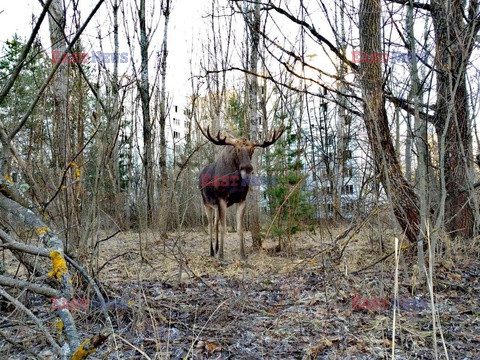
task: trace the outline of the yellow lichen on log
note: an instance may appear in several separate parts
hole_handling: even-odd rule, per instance
[[[4,176],[5,180],[11,184],[15,183],[14,182],[10,175],[9,174],[5,174]]]
[[[56,326],[57,334],[60,335],[62,334],[63,330],[63,322],[60,318],[56,318]]]
[[[91,338],[89,338],[82,343],[72,356],[72,360],[81,360],[85,359],[90,355],[96,351],[96,347],[91,344],[90,342]]]
[[[44,236],[49,230],[50,232],[50,230],[47,226],[43,226],[43,227],[38,228],[35,230],[37,235],[40,237]]]
[[[66,264],[66,262],[64,258],[60,252],[56,250],[50,252],[50,257],[52,261],[53,267],[52,272],[51,270],[48,274],[49,277],[56,277],[58,281],[61,281],[61,276],[67,273],[68,271]]]
[[[103,343],[107,339],[109,335],[98,334],[84,341],[78,348],[72,356],[72,360],[81,360],[85,359],[90,355],[94,353]]]

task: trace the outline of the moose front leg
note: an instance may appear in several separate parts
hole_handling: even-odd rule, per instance
[[[243,232],[243,222],[245,210],[246,201],[243,201],[237,204],[237,233],[239,237],[240,245],[240,255],[242,260],[246,259],[245,252],[245,248]]]
[[[217,254],[218,254],[219,248],[219,214],[218,205],[215,209],[215,248],[214,253]]]
[[[209,234],[210,242],[210,256],[214,256],[213,240],[213,236],[214,216],[214,210],[216,210],[208,205],[204,205],[208,221]],[[218,238],[217,241],[218,243]]]
[[[227,203],[224,199],[220,199],[218,207],[218,220],[220,227],[220,246],[218,252],[218,258],[222,260],[223,260],[224,256],[224,240],[226,229],[226,219],[227,207]]]

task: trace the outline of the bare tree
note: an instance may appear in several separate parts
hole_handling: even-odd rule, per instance
[[[471,149],[471,129],[468,113],[468,96],[466,80],[466,72],[480,26],[480,19],[478,15],[478,5],[476,1],[470,2],[467,9],[465,3],[460,3],[450,0],[446,1],[434,0],[428,8],[431,14],[434,26],[436,54],[435,61],[437,91],[436,110],[433,122],[440,142],[440,157],[445,177],[444,188],[446,192],[446,198],[441,203],[441,213],[445,210],[445,225],[449,232],[467,237],[473,235],[474,221],[471,199],[471,192],[461,190],[466,189],[471,189],[472,158]]]
[[[258,71],[260,37],[259,30],[261,26],[260,9],[260,5],[257,1],[251,8],[249,5],[245,11],[248,15],[247,20],[247,36],[249,44],[247,54],[247,66],[251,74],[246,76],[247,88],[247,99],[248,119],[245,123],[245,134],[253,141],[257,141],[260,126],[259,122],[261,119],[259,112],[259,89],[257,76],[255,75]],[[262,240],[260,233],[259,206],[258,208],[259,194],[258,187],[253,186],[250,194],[249,209],[250,221],[249,226],[252,236],[253,248],[257,250],[262,249]],[[259,162],[258,154],[254,153],[252,161],[253,168],[258,169]]]
[[[62,168],[66,165],[67,157],[71,153],[66,151],[69,143],[68,132],[66,132],[67,126],[67,108],[68,84],[67,63],[62,61],[52,82],[52,84],[55,108],[53,118],[53,136],[52,159],[53,164],[58,168]],[[49,20],[50,37],[52,45],[52,54],[66,54],[66,42],[64,34],[65,24],[65,11],[62,0],[54,0],[50,6],[49,13],[50,13]]]
[[[10,249],[19,263],[18,269],[27,268],[27,280],[16,279],[16,275],[4,273],[0,276],[0,295],[28,317],[46,339],[57,358],[64,359],[80,356],[89,346],[92,351],[105,341],[106,337],[100,334],[82,342],[76,327],[75,319],[67,308],[56,309],[55,314],[59,319],[59,329],[63,334],[60,339],[54,339],[43,322],[18,299],[15,288],[43,295],[49,298],[57,297],[61,301],[67,301],[73,297],[72,279],[67,262],[81,271],[93,287],[98,289],[94,282],[78,264],[66,256],[64,243],[55,231],[49,227],[45,216],[38,209],[44,210],[49,205],[40,201],[50,196],[46,188],[40,189],[36,180],[59,181],[58,191],[46,201],[53,201],[59,192],[65,189],[65,181],[69,195],[62,200],[68,201],[72,199],[72,181],[67,181],[67,170],[79,167],[68,163],[73,162],[71,136],[75,133],[69,126],[69,115],[77,120],[81,113],[69,114],[68,103],[68,72],[61,72],[67,63],[62,63],[62,57],[73,48],[80,35],[99,8],[102,2],[98,2],[82,26],[77,26],[77,32],[69,43],[64,33],[65,21],[65,13],[61,2],[47,1],[35,27],[24,53],[28,54],[34,39],[48,9],[50,13],[50,26],[53,51],[59,51],[59,56],[54,55],[57,61],[41,85],[36,84],[31,88],[38,91],[22,117],[13,127],[8,135],[0,121],[2,144],[16,159],[15,164],[22,173],[25,187],[31,186],[37,195],[32,197],[25,190],[20,196],[19,185],[11,179],[11,195],[8,189],[2,191],[0,195],[0,217],[6,220],[0,233],[3,248]],[[55,91],[52,111],[54,124],[52,133],[54,140],[49,147],[52,161],[49,165],[55,169],[41,173],[43,167],[35,167],[35,176],[32,170],[25,166],[25,162],[15,143],[21,139],[27,123],[51,80]],[[9,89],[16,81],[26,57],[21,57],[15,68],[20,70],[13,74],[2,91],[1,97],[8,94]],[[37,243],[26,244],[17,229],[34,234]],[[66,208],[59,207],[62,220],[71,215]],[[54,77],[58,69],[65,78]],[[76,133],[77,139],[81,142],[84,135]],[[68,220],[63,223],[70,231]],[[106,312],[107,322],[112,325]],[[6,170],[2,162],[2,173]],[[76,180],[74,175],[69,180]],[[3,287],[11,288],[8,292]]]
[[[141,61],[140,74],[140,80],[138,84],[142,107],[143,125],[143,156],[142,160],[144,169],[144,178],[146,189],[146,205],[147,226],[152,226],[155,212],[155,201],[154,197],[155,191],[154,170],[154,166],[153,162],[154,156],[152,121],[150,113],[150,102],[151,96],[149,82],[149,73],[148,69],[149,61],[149,45],[150,41],[147,32],[146,23],[145,0],[140,0],[140,6],[138,10]]]
[[[416,241],[420,223],[420,219],[417,196],[402,174],[401,167],[397,158],[390,133],[385,103],[381,63],[377,62],[363,62],[360,67],[360,81],[364,104],[364,120],[367,130],[370,145],[373,151],[375,164],[377,172],[387,193],[391,199],[394,213],[402,228],[410,241]],[[365,54],[381,54],[380,25],[381,4],[379,0],[363,0],[360,4],[359,22],[360,38],[360,53]]]
[[[161,178],[160,181],[161,210],[160,208],[160,230],[163,237],[166,237],[167,223],[166,225],[169,205],[168,202],[168,176],[166,160],[166,138],[165,129],[167,117],[167,110],[166,81],[167,67],[168,45],[168,26],[171,8],[171,0],[165,0],[165,3],[162,2],[163,7],[164,23],[163,42],[162,44],[160,66],[161,80],[160,103],[160,173]]]

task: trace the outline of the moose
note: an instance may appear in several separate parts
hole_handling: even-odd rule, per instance
[[[209,225],[210,247],[210,256],[217,254],[219,259],[224,259],[224,237],[226,229],[226,220],[227,208],[237,203],[237,233],[239,237],[241,260],[245,259],[245,248],[243,234],[243,220],[245,211],[246,199],[249,189],[249,180],[253,171],[253,167],[251,163],[252,156],[256,147],[265,148],[273,144],[280,138],[284,131],[284,127],[274,131],[270,139],[260,143],[252,142],[245,138],[221,137],[219,130],[215,139],[211,134],[209,126],[205,132],[198,123],[199,130],[212,143],[223,147],[215,162],[205,166],[199,176],[199,185]],[[214,212],[215,216],[216,246],[214,251],[213,244]],[[219,239],[219,225],[220,227],[220,242]]]

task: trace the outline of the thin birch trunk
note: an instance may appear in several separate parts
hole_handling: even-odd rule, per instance
[[[419,202],[420,222],[420,230],[417,236],[417,250],[418,266],[419,270],[417,280],[422,281],[424,277],[424,267],[425,267],[423,246],[429,222],[428,204],[427,177],[427,168],[426,168],[428,148],[427,147],[427,129],[426,122],[420,119],[420,106],[422,95],[419,94],[420,83],[418,73],[416,54],[416,48],[413,25],[413,6],[409,5],[407,12],[407,27],[408,37],[412,54],[411,75],[412,80],[409,98],[413,98],[414,106],[414,129],[417,164],[416,171],[416,183]]]
[[[160,174],[161,178],[160,182],[161,192],[160,226],[160,231],[163,238],[166,238],[167,226],[167,215],[169,211],[168,196],[168,176],[166,160],[166,137],[165,130],[167,114],[166,109],[167,100],[166,97],[166,78],[168,49],[168,28],[170,13],[170,7],[171,3],[170,0],[166,0],[164,10],[163,8],[164,22],[164,28],[162,48],[161,63],[160,69],[161,77],[160,106]]]

